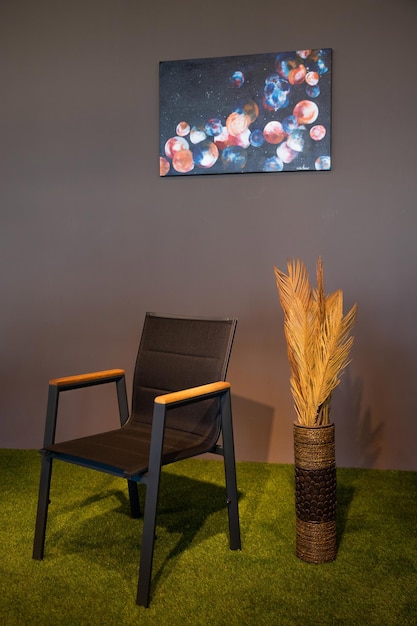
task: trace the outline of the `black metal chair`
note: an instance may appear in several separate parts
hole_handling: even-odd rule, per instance
[[[161,466],[208,452],[220,454],[224,457],[230,544],[232,551],[241,548],[230,392],[230,385],[225,379],[237,322],[231,319],[214,319],[192,318],[146,313],[134,374],[131,413],[129,417],[124,370],[118,369],[50,380],[45,430],[33,554],[34,559],[43,559],[53,459],[57,459],[121,477],[127,479],[129,498],[132,517],[140,517],[140,510],[137,483],[142,481],[146,486],[143,532],[136,603],[143,606],[149,606],[151,578]],[[116,384],[121,427],[115,430],[55,444],[55,435],[59,396],[63,391],[112,382]],[[217,444],[221,434],[221,445]]]

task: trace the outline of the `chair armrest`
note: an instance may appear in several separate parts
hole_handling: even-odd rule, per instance
[[[156,404],[169,405],[173,405],[189,403],[221,395],[230,389],[230,383],[220,381],[212,383],[162,395],[156,397],[154,401]]]
[[[129,415],[125,378],[125,371],[121,369],[114,369],[54,379],[49,380],[49,388],[45,428],[43,448],[45,448],[53,444],[55,440],[55,436],[58,408],[59,396],[61,392],[90,386],[108,383],[115,382],[116,386],[120,421],[121,425],[125,424]]]
[[[49,381],[49,385],[57,387],[61,390],[73,389],[92,385],[103,384],[110,382],[115,382],[122,378],[125,374],[125,371],[121,369],[111,369],[102,371],[89,373],[78,375],[52,379]]]

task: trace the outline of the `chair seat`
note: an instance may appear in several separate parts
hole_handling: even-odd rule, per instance
[[[117,468],[128,478],[134,478],[144,474],[148,471],[149,455],[151,432],[151,424],[132,423],[118,429],[48,446],[45,450],[54,453],[64,454],[68,456]],[[166,464],[186,458],[207,452],[213,448],[215,441],[209,441],[203,436],[166,427],[165,431],[162,464]]]

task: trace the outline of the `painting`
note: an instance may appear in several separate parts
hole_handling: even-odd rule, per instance
[[[326,48],[202,59],[165,61],[159,64],[160,98],[160,176],[167,177],[213,174],[276,173],[331,170],[331,101],[332,49]]]

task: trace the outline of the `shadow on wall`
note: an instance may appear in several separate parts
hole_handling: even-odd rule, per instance
[[[375,420],[369,407],[363,407],[363,380],[359,377],[353,379],[348,369],[344,374],[340,385],[334,395],[331,412],[336,425],[336,444],[337,464],[343,466],[354,466],[371,468],[375,466],[382,450],[384,435],[384,424]]]
[[[255,462],[267,462],[272,432],[274,411],[273,407],[240,396],[232,395],[233,422],[236,459]]]

